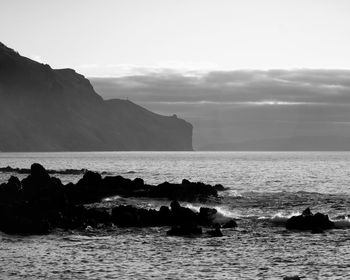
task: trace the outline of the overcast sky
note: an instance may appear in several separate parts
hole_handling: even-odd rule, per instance
[[[192,76],[175,73],[150,74],[111,78],[95,78],[91,79],[95,89],[107,99],[118,97],[127,98],[142,105],[151,110],[165,114],[176,113],[190,122],[194,125],[194,146],[198,149],[217,149],[221,148],[230,149],[313,149],[326,150],[350,148],[350,70],[312,70],[245,70],[209,72],[205,74]]]
[[[90,78],[97,92],[105,98],[127,98],[152,110],[167,115],[176,114],[194,124],[194,147],[210,149],[222,148],[235,149],[321,149],[350,149],[350,19],[350,0],[102,0],[98,1],[84,0],[37,1],[0,0],[0,27],[1,41],[24,55],[57,68],[72,68]]]
[[[57,68],[71,67],[88,76],[110,76],[121,75],[145,68],[166,68],[182,70],[199,70],[297,68],[323,68],[350,69],[350,57],[347,52],[350,48],[350,0],[98,0],[1,0],[0,13],[0,31],[2,41],[27,56],[41,60]]]

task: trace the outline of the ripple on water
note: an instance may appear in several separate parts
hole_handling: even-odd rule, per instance
[[[281,278],[285,275],[304,275],[312,279],[321,278],[331,274],[336,275],[347,275],[350,271],[347,265],[350,255],[348,231],[342,230],[334,230],[321,235],[314,235],[302,232],[290,232],[278,227],[268,227],[264,224],[246,220],[242,225],[243,229],[234,230],[230,229],[224,230],[224,238],[189,238],[167,237],[164,228],[134,229],[122,229],[114,228],[112,232],[97,231],[94,235],[59,233],[41,237],[22,238],[2,235],[0,248],[2,253],[0,259],[2,266],[1,274],[8,278],[35,279],[71,279],[96,278],[103,279],[107,278],[130,279],[196,279],[244,279],[264,277],[268,279]]]

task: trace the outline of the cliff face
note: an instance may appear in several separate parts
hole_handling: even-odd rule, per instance
[[[70,69],[53,70],[49,65],[44,65],[21,56],[11,49],[0,43],[0,151],[83,151],[124,150],[192,150],[192,125],[185,121],[174,117],[162,116],[151,112],[129,101],[116,99],[105,101],[96,93],[88,80],[83,76]]]

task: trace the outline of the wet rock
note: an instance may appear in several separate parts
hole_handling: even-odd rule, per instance
[[[110,214],[109,214],[107,210],[101,209],[92,208],[87,210],[87,215],[89,222],[87,222],[95,227],[99,224],[109,225],[112,221],[112,218]]]
[[[76,184],[70,183],[63,185],[58,178],[50,177],[49,173],[41,164],[35,163],[30,167],[30,174],[21,181],[15,177],[11,177],[8,182],[0,185],[0,230],[11,233],[28,234],[44,234],[55,228],[71,229],[84,228],[89,225],[94,227],[101,224],[108,225],[112,222],[120,226],[165,226],[212,225],[217,222],[220,217],[215,209],[206,208],[197,213],[188,208],[181,206],[177,200],[172,201],[170,208],[162,206],[159,211],[152,209],[142,209],[129,206],[120,206],[113,209],[111,215],[106,211],[99,209],[86,209],[83,204],[98,202],[105,197],[119,195],[127,197],[142,197],[171,198],[187,200],[201,199],[217,196],[217,192],[212,186],[201,183],[194,183],[184,179],[181,184],[164,183],[156,186],[147,185],[140,177],[132,180],[117,176],[108,176],[104,178],[98,173],[90,171],[86,171],[82,178]],[[224,220],[220,220],[221,225]]]
[[[85,169],[68,169],[60,170],[46,169],[47,173],[50,174],[76,175],[83,174],[87,172],[89,170]],[[14,173],[23,174],[31,174],[31,169],[25,168],[13,168],[10,166],[6,166],[8,167],[0,167],[0,172]]]
[[[214,225],[214,227],[216,229],[207,232],[208,235],[212,237],[222,237],[223,235],[220,229],[220,225],[218,224]]]
[[[217,184],[213,186],[214,189],[218,191],[224,191],[228,189],[223,186],[224,185],[219,184]]]
[[[130,205],[125,205],[114,207],[112,210],[112,222],[118,226],[127,227],[138,227],[161,226],[169,226],[190,228],[194,225],[211,227],[217,224],[220,229],[220,224],[215,223],[213,219],[209,218],[211,214],[216,213],[216,209],[203,208],[200,213],[197,213],[188,208],[181,206],[178,201],[172,201],[169,208],[165,206],[161,206],[159,210],[137,208]]]
[[[301,277],[300,277],[296,275],[294,276],[286,276],[282,279],[285,280],[301,280]]]
[[[147,192],[143,194],[147,197],[160,198],[166,198],[170,200],[181,200],[185,201],[204,200],[208,199],[210,197],[218,197],[217,190],[215,190],[213,186],[209,185],[199,182],[194,183],[184,179],[181,184],[177,184],[165,182],[156,186],[150,187]]]
[[[237,227],[237,225],[235,221],[231,218],[227,217],[220,213],[214,208],[201,207],[200,210],[199,214],[200,224],[205,225],[211,225],[218,224],[222,225],[223,228],[232,228]]]
[[[315,228],[311,230],[311,233],[314,234],[320,234],[324,233],[324,230],[320,228]]]
[[[31,165],[31,176],[37,180],[37,182],[46,182],[50,180],[50,177],[48,173],[43,166],[37,163],[35,163]]]
[[[222,228],[233,228],[237,227],[237,224],[235,220],[231,219],[230,220],[222,225]]]
[[[216,217],[217,211],[216,209],[204,207],[201,207],[199,213],[199,215],[200,223],[204,225],[209,225],[214,223]]]
[[[167,231],[167,235],[172,236],[182,236],[193,237],[198,236],[202,234],[202,228],[194,224],[185,224],[178,226],[174,226],[169,230]]]
[[[170,206],[171,210],[171,218],[172,224],[194,224],[198,223],[198,217],[196,213],[190,209],[185,207],[180,206],[180,205],[178,201],[172,201]]]
[[[310,210],[309,208],[308,208],[304,210],[302,214],[298,216],[294,216],[287,220],[286,224],[286,228],[288,229],[305,230],[311,230],[315,232],[319,232],[323,230],[331,229],[335,227],[334,222],[330,221],[328,215],[327,215],[320,213],[313,214]]]
[[[51,229],[66,225],[71,218],[73,211],[72,210],[75,206],[69,204],[67,200],[64,187],[59,179],[49,176],[44,167],[39,164],[33,164],[31,167],[31,174],[26,178],[21,181],[15,177],[11,177],[7,184],[2,184],[0,188],[0,230],[8,233],[25,234],[47,234]]]

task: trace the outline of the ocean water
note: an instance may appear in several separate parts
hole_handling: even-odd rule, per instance
[[[147,183],[156,184],[164,181],[180,182],[183,178],[213,184],[219,183],[230,189],[220,194],[220,200],[209,202],[207,206],[214,207],[223,214],[237,219],[238,229],[223,229],[224,238],[186,238],[166,236],[167,228],[123,229],[115,227],[104,229],[68,232],[58,231],[46,236],[33,236],[29,237],[11,236],[0,233],[0,279],[281,279],[285,276],[299,275],[309,279],[350,279],[350,152],[345,152],[93,152],[87,153],[0,153],[0,167],[10,166],[29,169],[31,163],[39,162],[49,169],[61,170],[68,169],[87,169],[130,178],[142,177]],[[290,216],[302,212],[308,206],[313,211],[327,213],[340,228],[320,234],[284,230],[284,223]],[[128,203],[147,208],[157,208],[170,202],[165,200],[137,199],[116,197],[107,199],[100,204],[107,206]],[[64,182],[77,181],[82,175],[56,175]],[[0,184],[13,175],[21,177],[26,175],[12,173],[0,173]],[[183,202],[185,206],[197,210],[204,204]]]

